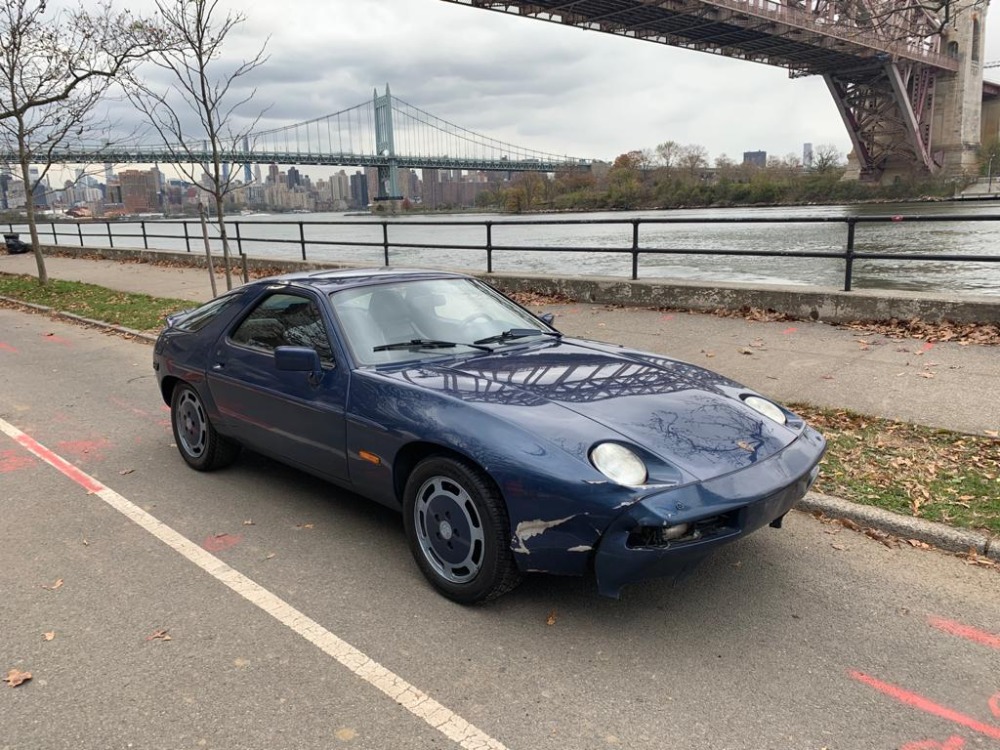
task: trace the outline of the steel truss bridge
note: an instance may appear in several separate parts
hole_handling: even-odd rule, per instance
[[[430,114],[391,95],[388,84],[383,95],[375,92],[372,100],[332,114],[274,129],[256,132],[236,142],[222,144],[224,164],[243,165],[248,183],[251,164],[327,165],[372,167],[378,170],[378,200],[399,198],[398,169],[409,168],[482,171],[553,172],[570,169],[590,169],[591,160],[553,154],[518,146],[471,131]],[[193,161],[204,164],[213,162],[208,142],[175,144],[135,142],[131,143],[77,144],[52,154],[53,161],[68,163],[125,163],[164,164]],[[0,151],[0,162],[16,163],[17,155]]]
[[[849,132],[862,177],[879,180],[888,169],[914,167],[932,173],[965,169],[980,139],[979,128],[982,103],[982,40],[988,0],[445,0],[467,6],[786,68],[792,76],[822,75]]]

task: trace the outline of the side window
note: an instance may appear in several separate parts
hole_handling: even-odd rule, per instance
[[[234,343],[272,352],[277,346],[302,346],[315,349],[324,363],[332,364],[334,360],[326,328],[318,308],[314,301],[304,296],[282,293],[277,293],[268,296],[256,306],[231,335],[231,339]]]

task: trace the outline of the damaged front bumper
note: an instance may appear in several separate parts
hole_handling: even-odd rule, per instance
[[[691,570],[716,548],[733,541],[767,524],[779,525],[782,518],[806,492],[818,475],[818,464],[825,450],[825,440],[818,432],[807,427],[797,439],[778,454],[742,470],[714,479],[647,496],[628,507],[607,527],[594,554],[594,568],[600,594],[618,599],[622,586],[642,580],[659,577],[679,577]]]

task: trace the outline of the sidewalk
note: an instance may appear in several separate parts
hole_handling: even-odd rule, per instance
[[[536,312],[555,312],[557,328],[570,335],[597,339],[664,354],[713,369],[782,402],[802,402],[964,432],[981,434],[1000,430],[1000,348],[894,339],[807,321],[769,323],[691,313],[669,313],[637,308],[618,308],[580,303],[531,305]],[[205,269],[47,256],[46,267],[51,278],[88,282],[114,289],[201,302],[211,298],[210,280]],[[0,255],[0,272],[37,275],[33,255]],[[218,290],[225,290],[224,278],[217,276]]]

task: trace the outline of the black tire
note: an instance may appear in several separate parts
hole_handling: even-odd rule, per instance
[[[182,457],[189,466],[200,471],[211,471],[230,465],[240,453],[240,445],[234,441],[218,434],[211,422],[200,397],[195,389],[182,382],[174,388],[171,401],[171,423],[176,444]]]
[[[424,460],[417,465],[407,480],[404,499],[404,524],[411,551],[418,566],[432,585],[446,597],[462,604],[482,603],[498,597],[516,587],[521,578],[509,544],[511,530],[504,502],[496,486],[483,472],[461,460],[435,455]]]

